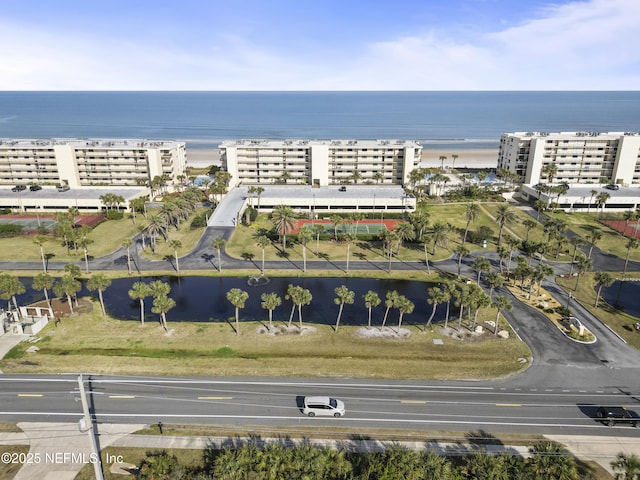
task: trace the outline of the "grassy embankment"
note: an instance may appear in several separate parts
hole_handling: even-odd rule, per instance
[[[171,322],[170,311],[168,317],[171,335],[167,336],[154,322],[142,327],[136,322],[112,319],[102,320],[98,305],[90,312],[64,318],[58,327],[50,325],[40,333],[39,352],[31,354],[25,352],[28,344],[20,344],[0,362],[0,368],[6,372],[50,373],[82,370],[108,374],[172,375],[239,375],[386,378],[423,378],[438,379],[499,377],[519,371],[526,367],[518,362],[518,358],[531,356],[528,348],[514,337],[504,341],[485,333],[485,341],[474,341],[467,335],[464,342],[441,335],[438,331],[425,333],[414,327],[409,327],[412,334],[407,338],[362,338],[357,334],[358,327],[344,326],[336,333],[328,325],[305,325],[316,329],[311,333],[300,336],[295,328],[292,334],[268,335],[261,333],[267,319],[260,321],[244,321],[240,323],[241,334],[236,336],[230,322],[211,323]],[[280,307],[275,313],[276,325],[282,325],[288,316],[288,308]],[[495,310],[489,307],[482,316],[487,319],[495,318]],[[443,338],[444,345],[434,345],[433,338]],[[367,312],[362,308],[363,321]]]

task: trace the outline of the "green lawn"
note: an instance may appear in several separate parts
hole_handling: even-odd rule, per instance
[[[526,368],[517,359],[530,356],[529,348],[515,337],[505,340],[486,334],[483,341],[474,341],[467,335],[464,341],[451,339],[438,331],[426,333],[415,327],[408,327],[412,334],[407,338],[365,338],[358,334],[358,327],[344,326],[336,334],[330,325],[304,325],[315,328],[300,336],[296,327],[288,334],[269,335],[262,332],[264,323],[255,321],[240,321],[241,335],[235,334],[231,324],[223,323],[171,322],[171,311],[167,315],[171,335],[166,336],[155,322],[142,327],[135,321],[103,320],[96,304],[92,312],[63,318],[59,327],[50,324],[40,335],[39,350],[36,354],[24,353],[29,344],[23,343],[10,352],[0,363],[0,368],[6,373],[51,373],[77,370],[77,365],[83,365],[83,369],[97,373],[112,374],[189,376],[193,375],[248,376],[286,376],[431,379],[493,378],[511,374]],[[276,324],[282,326],[288,317],[288,308],[281,307],[275,314]],[[495,310],[488,307],[482,318],[495,318]],[[433,338],[443,338],[444,345],[434,345]],[[391,321],[391,327],[397,318],[397,313]]]
[[[600,299],[598,308],[594,307],[596,296],[594,273],[587,273],[581,277],[578,285],[578,289],[574,290],[576,282],[576,278],[558,278],[557,281],[565,290],[569,292],[599,319],[610,327],[627,342],[636,349],[640,349],[640,334],[636,333],[633,327],[634,323],[640,321],[639,319],[614,308]],[[630,278],[640,278],[640,273],[634,273],[626,275]]]
[[[549,213],[549,215],[566,221],[570,229],[587,241],[593,229],[600,231],[603,235],[601,239],[597,241],[596,246],[602,250],[622,258],[626,258],[627,252],[626,244],[629,239],[609,227],[598,222],[598,214],[594,213],[569,213],[559,211]],[[630,259],[640,261],[640,249],[631,250]]]
[[[465,216],[466,204],[444,204],[427,206],[430,217],[430,223],[442,222],[449,223],[454,227],[449,235],[449,247],[437,246],[435,255],[431,255],[431,245],[429,249],[429,260],[440,260],[451,256],[455,247],[461,243],[466,221]],[[274,227],[266,215],[260,215],[256,221],[249,227],[241,225],[236,228],[226,249],[227,254],[239,258],[253,259],[259,264],[262,257],[262,251],[256,244],[256,237],[265,231],[269,231]],[[346,261],[347,249],[346,244],[328,240],[320,240],[316,256],[316,237],[307,246],[307,260],[328,258],[333,260]],[[265,260],[277,260],[285,258],[300,262],[303,258],[302,245],[297,242],[297,235],[291,234],[287,237],[288,246],[283,256],[281,241],[275,240],[265,250]],[[384,263],[388,261],[381,250],[383,244],[377,240],[370,241],[356,241],[350,248],[350,260],[365,260]],[[393,260],[419,261],[425,258],[423,245],[413,242],[406,242],[401,249],[399,256]],[[470,230],[472,231],[483,225],[489,226],[497,236],[497,227],[491,218],[482,211],[478,220],[471,225]],[[468,242],[467,247],[474,251],[483,247]]]

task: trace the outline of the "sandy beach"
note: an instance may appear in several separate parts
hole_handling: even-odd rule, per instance
[[[434,167],[439,167],[442,165],[441,156],[447,157],[444,161],[445,167],[472,168],[480,168],[487,169],[496,167],[498,154],[498,149],[465,149],[453,150],[431,149],[424,148],[423,150],[421,166],[425,168]],[[220,165],[220,153],[218,149],[195,148],[187,148],[187,165],[196,168],[203,168],[212,165]],[[451,156],[456,153],[459,157],[454,160]]]
[[[496,168],[498,156],[498,148],[486,149],[461,149],[457,150],[453,149],[444,150],[423,148],[422,159],[421,166],[425,168],[434,167],[441,167],[443,163],[440,159],[441,156],[447,157],[444,162],[444,167],[469,168],[481,168],[483,169]],[[455,160],[452,157],[453,154],[459,155]]]

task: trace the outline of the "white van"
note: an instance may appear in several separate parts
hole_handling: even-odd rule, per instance
[[[304,398],[303,413],[311,417],[316,416],[329,416],[340,417],[345,414],[345,404],[341,401],[330,397],[322,396],[311,396]]]

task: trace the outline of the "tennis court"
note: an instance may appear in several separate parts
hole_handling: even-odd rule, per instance
[[[0,218],[0,224],[10,224],[23,226],[23,232],[36,232],[40,226],[51,232],[55,229],[58,223],[52,216],[46,216],[2,215]],[[75,225],[78,227],[83,225],[87,225],[93,227],[105,219],[102,215],[81,215],[75,217]]]
[[[314,227],[314,225],[322,225],[325,229],[325,233],[329,233],[333,234],[335,230],[339,234],[343,234],[347,233],[354,234],[378,234],[382,229],[393,230],[396,226],[398,222],[397,220],[372,220],[368,219],[359,221],[357,226],[355,222],[343,223],[336,226],[329,220],[298,220],[295,228],[292,233],[298,233],[301,228],[305,226]]]

